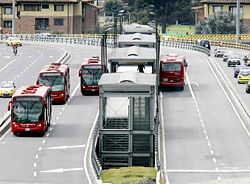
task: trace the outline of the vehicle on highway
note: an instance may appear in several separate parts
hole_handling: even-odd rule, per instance
[[[6,44],[7,46],[11,46],[14,45],[18,46],[22,46],[22,42],[19,38],[15,37],[9,37],[8,39],[7,37]]]
[[[240,62],[240,60],[241,60],[239,56],[235,54],[231,54],[230,56],[229,54],[229,57],[227,61],[227,65],[228,67],[238,65],[242,64]]]
[[[249,54],[245,56],[244,57],[243,59],[246,65],[250,66],[250,54]]]
[[[29,132],[35,132],[44,135],[50,125],[52,108],[51,105],[51,87],[45,86],[35,85],[26,86],[22,87],[16,91],[8,105],[8,109],[11,113],[11,130],[15,136],[20,133]]]
[[[99,58],[99,57],[94,56],[96,57],[86,58],[85,58],[82,64],[81,64],[79,72],[81,93],[84,95],[88,94],[89,93],[97,93],[99,92],[99,88],[98,83],[103,73],[103,71],[100,59]]]
[[[249,80],[246,86],[246,93],[250,93],[250,82]]]
[[[211,48],[209,40],[196,40],[196,45],[204,47],[210,50],[211,50]]]
[[[185,68],[184,59],[182,59],[186,57],[176,57],[174,60],[171,56],[170,58],[168,55],[161,59],[160,64],[160,86],[161,88],[172,87],[177,87],[181,89],[181,90],[185,90],[184,89],[185,81],[184,83],[185,77]]]
[[[16,87],[13,81],[4,81],[0,83],[0,97],[12,97],[12,96],[15,92],[16,91]]]
[[[49,64],[51,65],[47,65],[40,71],[39,76],[37,82],[37,84],[45,85],[47,86],[51,86],[52,88],[52,92],[51,94],[53,102],[60,102],[65,103],[67,100],[70,94],[70,72],[69,67],[67,64],[53,63]]]
[[[244,64],[240,65],[237,65],[234,69],[234,78],[237,78],[239,73],[240,69],[250,69],[250,67],[249,67]]]
[[[243,83],[247,83],[249,81],[250,77],[250,70],[248,67],[247,69],[243,68],[244,69],[240,69],[240,71],[237,78],[238,78],[238,83],[242,84]]]
[[[214,56],[217,57],[223,57],[224,53],[225,55],[226,49],[225,47],[218,47],[214,49]]]
[[[229,55],[234,54],[234,52],[230,50],[226,50],[223,56],[223,61],[226,62],[227,62],[227,61],[229,57]]]

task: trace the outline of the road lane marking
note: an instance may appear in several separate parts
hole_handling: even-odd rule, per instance
[[[229,170],[231,169],[226,170],[228,169],[219,170],[217,167],[215,170],[197,169],[171,169],[163,170],[163,172],[172,173],[222,173],[220,174],[225,173],[250,173],[250,169],[233,169]]]
[[[18,59],[15,59],[13,60],[6,65],[2,68],[0,69],[0,73],[1,72],[5,69],[10,65],[16,61]]]
[[[72,171],[83,171],[83,168],[71,168],[67,169],[61,168],[57,168],[59,169],[54,169],[48,170],[40,171],[40,173],[60,173]]]
[[[81,148],[85,148],[85,147],[84,143],[83,145],[77,145],[69,146],[65,145],[61,146],[47,147],[45,147],[45,149],[54,150],[60,149],[63,150],[68,149]]]

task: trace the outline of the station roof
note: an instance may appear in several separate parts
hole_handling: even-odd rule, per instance
[[[118,39],[118,43],[148,43],[152,44],[156,43],[155,35],[150,35],[138,33],[133,33],[135,34],[125,34],[119,35]]]
[[[231,3],[235,3],[238,1],[236,0],[201,0],[202,3],[221,3],[226,4]],[[250,0],[240,0],[240,3],[250,4]]]
[[[135,23],[134,23],[127,25],[123,25],[123,31],[125,34],[134,33],[139,33],[150,34],[154,33],[154,28],[151,27],[147,25],[143,25]]]
[[[136,62],[135,64],[141,63],[142,64],[148,62],[150,62],[155,63],[156,59],[156,50],[153,48],[146,48],[142,47],[132,46],[133,47],[121,48],[115,48],[111,53],[108,60],[110,62],[117,62],[120,64],[127,64],[132,65],[133,63],[131,62]]]
[[[111,85],[122,86],[155,86],[156,84],[156,74],[150,74],[135,72],[123,72],[119,73],[104,73],[99,81],[99,86],[107,86]],[[125,89],[127,89],[126,87]]]

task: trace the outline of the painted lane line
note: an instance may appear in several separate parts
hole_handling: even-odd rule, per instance
[[[62,115],[63,112],[60,112],[59,115]]]
[[[37,172],[33,172],[34,177],[37,177]]]
[[[47,132],[46,137],[49,137],[50,134],[48,133]]]
[[[0,138],[0,143],[6,135],[10,132],[10,127]]]
[[[39,147],[38,151],[41,151],[42,149],[42,147]]]
[[[56,122],[55,122],[51,124],[54,125],[52,126],[56,125]]]
[[[91,178],[90,180],[90,176],[88,172],[87,162],[92,159],[87,159],[88,155],[88,152],[91,145],[91,140],[95,127],[97,120],[99,116],[99,111],[96,115],[93,125],[89,134],[88,137],[86,148],[84,155],[84,171],[87,177],[88,183],[92,183]],[[91,168],[93,169],[92,166]]]
[[[52,127],[48,130],[52,131],[54,129]]]
[[[173,169],[163,170],[163,172],[174,173],[250,173],[250,170],[248,169],[240,169],[242,170],[238,169],[239,170],[235,169],[230,169],[226,170],[228,169],[219,170],[217,167],[215,170],[211,170],[199,169]]]
[[[71,168],[67,169],[61,168],[56,169],[48,170],[40,171],[40,173],[62,173],[72,171],[83,171],[83,168]]]
[[[42,144],[46,143],[46,140],[44,140],[43,139]]]
[[[0,144],[6,144],[6,142],[0,142]]]
[[[36,153],[35,158],[38,159],[38,155]]]
[[[57,115],[56,120],[59,120],[59,116],[58,117]]]
[[[79,145],[67,146],[68,145],[61,146],[47,147],[45,147],[45,149],[54,150],[61,149],[65,149],[63,150],[67,149],[80,148],[85,148],[85,147],[84,143],[83,145]]]
[[[216,159],[214,158],[213,157],[213,162],[216,163]],[[215,167],[215,169],[216,169],[216,168]]]
[[[34,167],[37,167],[37,163],[34,163]]]
[[[65,109],[65,107],[63,107],[62,110],[63,112]]]
[[[13,60],[6,65],[2,68],[0,69],[0,73],[1,72],[5,69],[10,65],[16,61],[18,59],[15,59]]]
[[[166,141],[165,134],[165,123],[163,113],[164,112],[163,109],[163,95],[161,91],[160,93],[160,109],[161,113],[160,114],[162,122],[160,125],[162,126],[161,128],[162,140],[163,144],[162,142],[163,150],[163,158],[164,162],[163,169],[166,170],[167,168],[166,153],[166,146],[165,139]],[[169,179],[167,175],[167,173],[163,176],[165,176],[166,183],[170,184],[169,183]]]
[[[209,61],[204,57],[204,58],[208,64],[214,75],[216,79],[224,93],[230,104],[233,110],[237,117],[240,121],[240,122],[248,137],[250,138],[250,133],[247,128],[239,114],[234,105],[228,94],[224,88],[218,77],[212,67]],[[215,60],[214,62],[216,62]]]

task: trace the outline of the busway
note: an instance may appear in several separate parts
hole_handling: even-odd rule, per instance
[[[178,170],[174,171],[176,170],[170,170],[170,174],[172,171],[172,173],[176,172],[177,174]],[[179,45],[181,46],[175,46],[181,48],[184,46]],[[242,172],[245,171],[246,172],[248,170],[242,170]],[[182,50],[179,52],[184,52]],[[201,56],[199,55],[199,57],[203,57]],[[192,84],[192,85],[196,85],[194,84],[196,83]],[[192,172],[191,169],[190,172]],[[178,45],[177,43],[176,45]],[[193,171],[195,171],[194,169]],[[186,54],[187,54],[187,53],[186,52]],[[192,57],[191,56],[191,58],[192,58]],[[193,59],[194,59],[194,58],[193,57]],[[243,134],[244,134],[244,133],[243,132]],[[179,171],[180,171],[180,170],[179,169]],[[200,171],[201,171],[201,170],[200,169]],[[208,169],[208,171],[209,171],[209,170]],[[225,170],[224,169],[224,171],[225,171]],[[197,170],[197,172],[198,172],[198,171]]]

